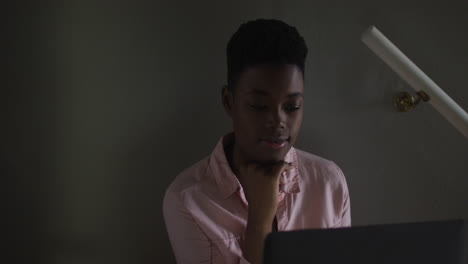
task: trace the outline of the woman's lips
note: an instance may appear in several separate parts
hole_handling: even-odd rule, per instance
[[[271,140],[267,139],[269,140],[261,140],[261,144],[269,148],[276,150],[284,147],[286,144],[288,140],[283,140],[285,139],[279,140]]]

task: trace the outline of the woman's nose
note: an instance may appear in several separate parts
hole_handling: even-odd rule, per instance
[[[268,119],[268,127],[273,128],[285,128],[285,117],[284,112],[278,109],[274,109],[270,111],[269,110]]]

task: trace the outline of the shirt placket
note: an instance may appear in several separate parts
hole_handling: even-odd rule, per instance
[[[287,197],[283,197],[285,198],[278,202],[278,208],[276,214],[277,221],[278,225],[278,231],[284,231],[289,219],[288,218],[288,213],[287,211],[288,209],[286,205],[286,201]]]

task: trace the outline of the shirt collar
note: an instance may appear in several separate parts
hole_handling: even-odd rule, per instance
[[[227,160],[226,155],[224,150],[226,146],[233,143],[234,139],[234,134],[231,132],[220,139],[210,156],[209,167],[209,171],[215,179],[218,188],[221,193],[223,198],[227,198],[238,190],[243,193],[242,187],[239,182],[237,177],[233,172]],[[293,164],[293,168],[282,173],[280,180],[280,192],[289,193],[296,193],[300,191],[298,182],[300,177],[298,167],[297,157],[295,149],[292,146],[285,157],[285,161]]]

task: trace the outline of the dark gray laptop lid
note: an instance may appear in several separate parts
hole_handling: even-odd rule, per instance
[[[265,241],[264,254],[264,264],[295,263],[332,264],[356,263],[365,264],[414,264],[418,263],[431,264],[467,264],[464,249],[465,238],[466,234],[464,228],[465,224],[463,220],[444,221],[413,223],[378,225],[332,229],[314,229],[298,231],[280,232],[275,232],[268,235]]]

